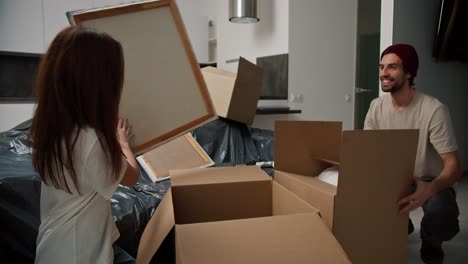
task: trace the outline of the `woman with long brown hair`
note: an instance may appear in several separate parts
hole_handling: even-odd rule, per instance
[[[113,263],[112,245],[119,235],[112,218],[111,209],[109,200],[119,183],[131,186],[135,184],[139,175],[137,164],[128,143],[132,128],[127,121],[118,117],[118,109],[123,86],[124,72],[124,59],[121,45],[109,35],[82,27],[70,26],[61,31],[55,38],[40,63],[36,88],[37,104],[33,120],[31,135],[33,147],[33,166],[42,178],[40,209],[41,217],[36,252],[36,263]]]

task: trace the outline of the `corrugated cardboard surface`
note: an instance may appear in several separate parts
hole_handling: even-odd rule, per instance
[[[195,264],[218,263],[228,264],[251,263],[282,263],[314,263],[327,264],[350,263],[342,249],[316,213],[300,214],[277,216],[265,218],[257,218],[238,220],[176,226],[176,243],[179,251],[177,263],[184,264],[188,263]]]
[[[337,195],[335,199],[334,234],[354,263],[406,263],[408,215],[400,215],[397,201],[410,193],[410,180],[413,174],[418,138],[418,130],[374,130],[372,131],[344,131],[342,139],[338,186]]]
[[[248,182],[230,183],[177,186],[172,188],[175,218],[177,224],[195,223],[237,219],[268,216],[272,215],[272,190],[271,181],[261,181],[259,182]]]
[[[247,261],[242,263],[263,263],[256,260],[269,260],[276,255],[290,258],[293,264],[296,260],[309,263],[312,252],[319,252],[316,256],[321,263],[348,263],[346,254],[328,229],[318,216],[316,209],[277,183],[256,166],[209,168],[196,170],[176,171],[177,176],[170,175],[175,182],[158,207],[143,233],[138,252],[137,263],[146,263],[151,259],[173,226],[176,225],[176,256],[178,263],[230,263],[239,258]],[[212,254],[220,254],[219,257],[224,259],[214,259]],[[294,217],[294,215],[308,214],[313,216]],[[183,230],[197,233],[185,235]],[[231,259],[233,252],[237,257]],[[248,245],[248,249],[244,248],[243,244]],[[198,260],[191,255],[195,253]]]
[[[165,142],[215,118],[215,112],[205,84],[176,6],[175,1],[164,1],[137,3],[120,7],[107,8],[103,10],[96,10],[79,12],[74,17],[75,21],[82,25],[106,32],[121,43],[124,51],[125,63],[125,75],[119,114],[130,120],[135,136],[132,140],[132,147],[139,155]]]
[[[336,193],[336,187],[330,184],[321,181],[313,177],[289,173],[275,170],[274,175],[275,181],[283,186],[311,205],[319,210],[319,213],[323,220],[327,225],[330,230],[333,230],[333,223],[334,201]]]
[[[203,184],[229,183],[261,181],[271,181],[271,178],[257,166],[239,166],[234,169],[231,167],[217,167],[188,170],[176,170],[170,172],[172,178],[171,183],[172,186],[194,185]]]
[[[203,75],[218,115],[229,119],[248,124],[252,124],[256,113],[256,109],[261,90],[263,77],[263,70],[259,67],[240,56],[237,74],[211,67],[206,67],[201,70]]]
[[[353,263],[406,263],[408,215],[399,215],[397,201],[409,193],[410,185],[410,180],[413,174],[418,136],[417,130],[384,130],[362,131],[344,131],[342,136],[338,135],[338,124],[331,122],[284,121],[276,123],[275,156],[280,158],[274,162],[277,169],[289,172],[303,172],[316,174],[304,174],[315,176],[327,165],[321,162],[307,162],[307,156],[311,156],[319,159],[336,160],[340,161],[338,184],[333,213],[333,233],[348,254]],[[285,185],[300,196],[306,197],[315,190],[317,186],[302,187],[297,183],[298,177],[294,176],[294,180],[289,179]],[[299,177],[305,183],[306,176]],[[279,152],[285,151],[288,155]],[[315,198],[310,196],[307,200]],[[336,153],[340,153],[338,159]]]
[[[241,57],[240,56],[237,75],[229,109],[228,116],[230,119],[248,124],[252,124],[254,120],[262,86],[263,76],[263,70],[259,67]]]
[[[148,222],[141,237],[138,249],[136,263],[149,263],[160,246],[175,224],[174,212],[173,208],[172,197],[172,193],[170,187],[162,200],[159,204],[155,212]]]
[[[339,152],[342,127],[341,122],[321,122],[299,121],[275,121],[275,169],[282,171],[304,175],[316,176],[330,165],[316,159],[320,158],[335,161],[339,161]]]
[[[272,184],[273,190],[273,197],[272,195],[273,208],[272,215],[282,215],[300,213],[307,212],[312,210],[317,213],[318,213],[317,209],[309,204],[293,193],[275,181],[274,180]]]
[[[224,117],[227,117],[234,86],[236,75],[235,73],[227,72],[220,69],[209,66],[201,69],[204,78],[211,97],[216,110],[217,115]]]

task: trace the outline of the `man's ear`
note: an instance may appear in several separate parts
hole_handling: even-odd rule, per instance
[[[410,73],[405,73],[405,78],[406,76],[407,80],[410,80],[412,76]]]

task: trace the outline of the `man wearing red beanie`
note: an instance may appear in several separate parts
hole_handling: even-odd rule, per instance
[[[424,216],[421,222],[421,232],[422,246],[420,251],[422,260],[426,263],[442,263],[444,256],[442,248],[442,242],[452,239],[459,231],[458,217],[459,213],[455,192],[452,187],[461,177],[456,141],[452,127],[448,108],[435,98],[415,89],[414,82],[419,65],[417,52],[410,44],[396,44],[389,47],[382,52],[380,66],[380,78],[382,91],[390,93],[373,100],[368,111],[365,122],[365,129],[419,129],[419,140],[414,173],[414,193],[398,201],[401,209],[399,213],[406,214],[422,205]],[[410,220],[408,233],[412,232],[414,228]]]

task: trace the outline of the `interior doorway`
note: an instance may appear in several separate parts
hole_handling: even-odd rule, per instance
[[[379,64],[380,60],[379,56],[380,52],[380,25],[381,1],[369,0],[358,0],[358,21],[357,30],[356,71],[355,108],[354,129],[362,129],[364,126],[364,121],[371,101],[379,95]]]

